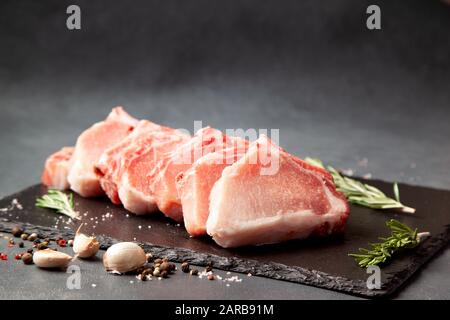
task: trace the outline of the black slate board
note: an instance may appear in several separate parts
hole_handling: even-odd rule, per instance
[[[402,286],[407,279],[450,241],[450,191],[404,185],[399,185],[403,202],[418,209],[415,215],[410,215],[388,211],[378,211],[352,205],[346,232],[344,236],[286,242],[282,244],[234,249],[224,249],[218,246],[209,238],[194,239],[189,237],[182,225],[177,225],[160,214],[145,217],[128,214],[123,208],[112,205],[105,199],[86,199],[75,196],[76,207],[83,215],[83,222],[89,223],[84,230],[98,235],[104,249],[118,241],[138,241],[157,256],[166,257],[175,262],[187,260],[197,265],[205,265],[212,262],[216,268],[306,284],[366,297],[378,297],[390,295]],[[354,260],[347,255],[389,233],[385,225],[385,220],[395,218],[421,231],[429,231],[433,235],[417,248],[400,254],[389,264],[382,267],[382,286],[380,290],[369,290],[366,286],[367,272],[356,265]],[[53,238],[59,235],[71,238],[78,223],[68,223],[67,219],[48,210],[35,208],[35,199],[46,192],[46,188],[40,185],[36,185],[0,200],[0,208],[10,207],[11,201],[16,198],[23,208],[14,207],[0,212],[0,231],[9,232],[13,226],[21,223],[28,232],[37,231],[44,236]],[[371,179],[370,183],[390,194],[393,184]],[[112,214],[113,218],[101,218],[108,213]]]

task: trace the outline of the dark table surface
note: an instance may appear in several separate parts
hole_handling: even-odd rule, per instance
[[[218,128],[280,128],[280,144],[293,154],[316,156],[342,169],[352,169],[356,175],[369,175],[385,180],[450,189],[450,62],[450,8],[437,1],[378,1],[382,11],[382,31],[368,31],[365,26],[366,1],[290,1],[211,1],[140,1],[134,2],[78,1],[82,11],[82,30],[69,32],[65,26],[67,1],[2,1],[0,7],[0,195],[5,196],[39,181],[42,166],[46,156],[63,145],[72,145],[82,130],[105,116],[112,106],[122,104],[135,116],[171,126],[192,130],[194,119]],[[351,296],[296,284],[254,277],[229,287],[175,276],[171,285],[155,284],[159,290],[150,290],[145,286],[126,286],[130,279],[117,277],[111,282],[109,278],[88,271],[82,291],[66,291],[57,280],[45,272],[11,272],[11,277],[0,277],[1,298],[105,298],[310,299],[347,299]],[[398,294],[397,298],[450,299],[450,250],[446,249],[430,263]],[[27,291],[17,285],[16,279],[27,280]],[[0,264],[2,270],[12,264]],[[88,270],[93,264],[83,263]]]

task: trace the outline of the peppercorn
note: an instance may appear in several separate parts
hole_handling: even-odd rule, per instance
[[[141,274],[140,275],[140,280],[143,281],[147,281],[147,275],[143,273]]]
[[[210,272],[214,269],[213,268],[211,264],[208,264],[205,269],[207,273],[208,272]]]
[[[188,262],[183,262],[181,266],[181,268],[184,273],[188,273],[190,271],[190,267]]]
[[[24,243],[23,242],[19,242],[18,246],[20,247],[18,248],[24,248]]]
[[[27,250],[27,253],[32,254],[33,254],[33,249],[31,248]]]
[[[168,276],[168,272],[166,271],[162,271],[161,274],[162,279],[163,278],[167,278]]]
[[[167,262],[169,262],[169,259],[167,258],[163,258],[162,261],[162,263]]]
[[[14,258],[16,260],[21,260],[22,256],[22,254],[16,254]]]
[[[38,244],[42,242],[41,241],[40,239],[36,239],[32,242],[36,245]]]
[[[22,255],[21,260],[22,260],[24,264],[29,265],[33,263],[33,258],[32,254],[28,253],[26,253]]]
[[[166,271],[169,272],[170,270],[170,264],[167,262],[163,262],[160,266],[160,270],[162,271]]]
[[[30,241],[34,241],[37,240],[38,236],[36,233],[32,233],[32,234],[28,236],[28,240]]]
[[[17,226],[12,229],[12,233],[14,237],[19,237],[23,234],[23,230],[19,227]]]
[[[147,276],[152,274],[154,270],[150,268],[146,268],[141,274],[141,277]]]
[[[72,247],[73,247],[74,240],[69,240],[68,243],[69,246]]]
[[[198,271],[199,273],[198,269],[193,269],[190,271],[190,275],[194,276],[198,275]]]
[[[48,248],[48,247],[47,243],[43,242],[44,243],[40,243],[37,245],[37,249],[39,250],[43,250]]]
[[[10,239],[8,243],[10,244],[8,245],[12,245],[11,246],[15,244],[15,241],[12,239]]]
[[[163,262],[162,259],[158,258],[154,260],[154,264],[161,264]]]
[[[146,256],[147,262],[150,262],[148,263],[152,262],[153,258],[152,254],[150,253],[146,253]]]
[[[4,260],[4,261],[8,260],[8,256],[6,254],[2,253],[0,253],[0,260]]]
[[[24,233],[20,236],[22,240],[27,240],[29,236],[28,234]]]
[[[215,276],[213,274],[209,274],[208,276],[208,280],[215,280]]]
[[[158,277],[160,276],[160,269],[159,268],[155,268],[155,270],[153,272],[153,276]]]
[[[176,270],[176,265],[172,263],[168,264],[170,265],[170,271],[173,272]]]
[[[144,272],[145,268],[143,267],[141,267],[135,270],[136,275],[137,274],[140,274]]]
[[[66,240],[62,239],[58,240],[57,244],[61,247],[66,247],[67,243]]]

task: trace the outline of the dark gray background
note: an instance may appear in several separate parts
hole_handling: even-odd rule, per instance
[[[368,31],[365,26],[367,1],[132,1],[0,1],[0,195],[6,195],[37,182],[46,156],[63,145],[72,145],[80,132],[106,115],[112,106],[122,104],[133,115],[171,126],[192,129],[194,119],[218,128],[279,128],[282,147],[295,154],[317,156],[341,169],[353,169],[357,175],[368,174],[386,180],[450,189],[450,62],[450,8],[437,1],[376,1],[382,11],[382,31]],[[344,298],[348,296],[304,286],[253,277],[242,290],[230,293],[199,281],[194,290],[199,298]],[[442,255],[429,264],[398,297],[402,298],[450,299],[450,249]],[[66,6],[77,3],[82,8],[82,31],[66,30]],[[163,298],[189,298],[189,293],[167,285]],[[130,292],[114,291],[114,298],[127,297]]]

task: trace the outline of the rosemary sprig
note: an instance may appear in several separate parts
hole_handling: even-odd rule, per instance
[[[358,254],[348,254],[352,256],[361,268],[366,268],[370,266],[381,264],[387,261],[396,252],[402,249],[416,247],[424,238],[430,235],[428,232],[417,233],[417,229],[413,230],[408,226],[394,219],[392,219],[386,222],[387,227],[391,229],[391,236],[387,238],[378,238],[383,242],[371,244],[371,249],[360,248]]]
[[[406,213],[414,213],[416,209],[403,205],[400,201],[399,191],[397,183],[394,184],[394,191],[395,199],[389,198],[379,189],[350,178],[341,175],[337,170],[330,166],[325,167],[320,159],[314,158],[305,158],[305,161],[311,164],[322,168],[328,170],[333,177],[335,183],[338,191],[342,192],[347,198],[350,203],[356,204],[375,209],[397,209]]]
[[[71,193],[68,195],[58,190],[49,189],[47,194],[36,200],[36,207],[53,209],[60,213],[68,216],[73,219],[79,220],[81,219],[78,212],[74,210],[73,194]]]

